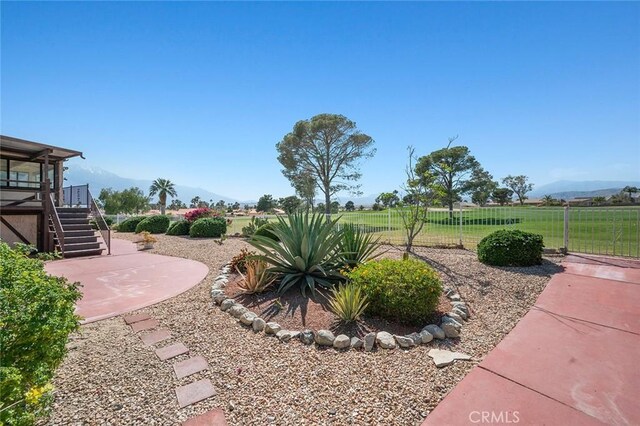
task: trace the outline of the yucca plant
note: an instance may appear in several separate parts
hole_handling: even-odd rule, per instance
[[[329,298],[329,303],[331,311],[343,321],[348,322],[358,320],[368,306],[367,297],[360,287],[352,283],[348,283],[335,288],[331,289],[331,294]]]
[[[380,237],[375,237],[370,233],[366,233],[360,228],[353,224],[347,224],[343,226],[342,238],[338,249],[341,253],[343,262],[346,267],[350,269],[369,260],[374,259],[382,254],[381,252],[376,253],[380,246]]]
[[[263,292],[272,285],[276,277],[271,273],[268,270],[269,265],[263,260],[250,258],[245,261],[245,273],[239,272],[242,277],[242,279],[238,285],[242,289],[244,293],[250,294]]]
[[[283,293],[293,286],[300,286],[303,295],[305,296],[308,287],[315,296],[316,286],[329,287],[342,278],[339,272],[341,264],[341,255],[339,247],[343,232],[337,230],[335,226],[338,219],[332,221],[325,219],[324,215],[306,212],[288,215],[287,220],[278,216],[278,222],[274,224],[271,231],[280,241],[256,234],[249,242],[263,253],[258,257],[273,266],[268,271],[279,275],[280,281],[279,292]]]

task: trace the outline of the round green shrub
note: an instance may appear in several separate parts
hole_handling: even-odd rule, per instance
[[[117,230],[120,232],[135,232],[136,228],[139,223],[145,219],[145,217],[143,216],[135,216],[137,217],[132,217],[125,220],[118,225]]]
[[[75,315],[75,303],[82,296],[76,284],[71,284],[64,278],[51,276],[46,273],[41,261],[29,258],[19,251],[10,249],[6,243],[0,242],[0,353],[0,424],[9,425],[28,425],[36,423],[36,417],[46,414],[46,405],[52,401],[52,387],[50,383],[56,369],[65,357],[68,335],[79,328],[79,317]]]
[[[192,237],[196,237],[200,238],[209,237],[217,238],[226,233],[227,224],[225,219],[220,217],[215,217],[211,218],[202,218],[195,221],[190,227],[189,234]]]
[[[155,215],[147,217],[136,225],[135,233],[139,233],[145,231],[155,234],[165,233],[169,227],[170,221],[169,217],[165,215]]]
[[[480,241],[477,247],[477,252],[479,261],[488,265],[501,266],[530,266],[542,263],[543,246],[543,239],[542,235],[516,230],[499,230],[487,236]]]
[[[255,231],[253,235],[256,236],[261,236],[269,238],[275,241],[279,241],[279,239],[276,235],[272,233],[272,229],[274,228],[275,224],[274,222],[269,222],[262,225]]]
[[[423,262],[416,260],[404,260],[382,259],[375,261],[370,261],[346,273],[349,280],[356,285],[361,287],[366,295],[369,303],[365,312],[373,315],[407,324],[423,325],[436,308],[442,291],[441,281],[436,271]]]
[[[174,222],[170,225],[166,233],[168,235],[180,236],[181,235],[189,235],[190,227],[190,223],[186,220],[179,220],[181,221]]]

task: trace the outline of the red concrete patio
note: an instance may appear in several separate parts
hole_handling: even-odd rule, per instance
[[[158,303],[175,296],[193,287],[202,281],[208,273],[208,267],[201,263],[191,260],[154,254],[138,251],[134,243],[118,239],[112,239],[111,255],[67,259],[47,263],[45,269],[49,274],[66,277],[71,281],[79,281],[82,285],[83,298],[77,304],[76,313],[84,318],[83,324],[112,317]]]
[[[640,369],[637,364],[640,357],[640,262],[591,256],[574,256],[567,257],[563,263],[565,270],[552,278],[532,309],[493,351],[457,385],[426,419],[422,425],[516,424],[579,425],[604,424],[627,425],[640,424]]]

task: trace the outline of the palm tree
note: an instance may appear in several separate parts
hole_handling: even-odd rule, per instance
[[[151,196],[158,195],[161,212],[164,216],[166,206],[167,196],[176,197],[178,193],[175,191],[174,184],[170,180],[166,179],[159,178],[154,180],[149,190],[149,195]]]
[[[630,201],[634,203],[633,194],[640,192],[640,191],[637,187],[633,186],[625,186],[622,191],[628,193]]]

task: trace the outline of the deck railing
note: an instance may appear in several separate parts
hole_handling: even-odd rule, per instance
[[[86,192],[88,204],[92,215],[96,225],[107,247],[108,254],[111,254],[110,248],[111,244],[111,231],[98,206],[88,189],[88,184]]]

